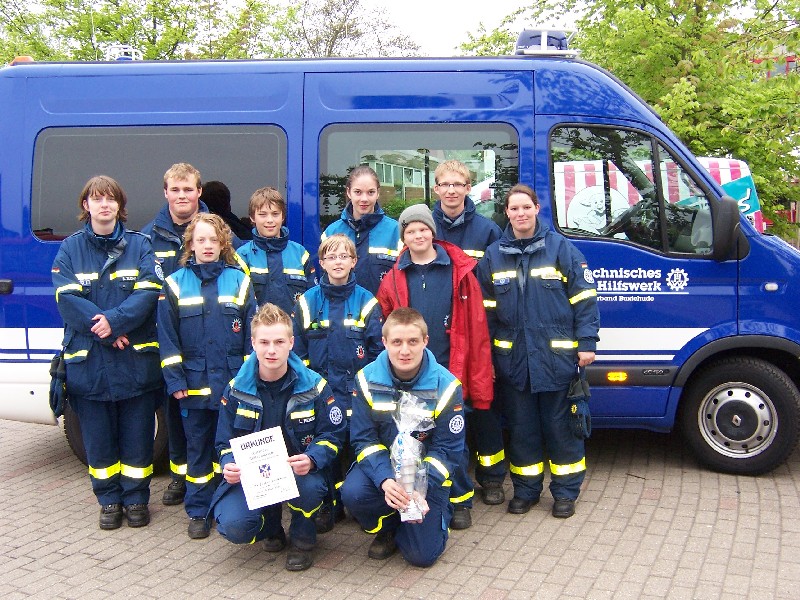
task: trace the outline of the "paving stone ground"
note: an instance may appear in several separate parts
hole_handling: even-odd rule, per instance
[[[772,473],[755,478],[714,473],[701,468],[686,451],[678,435],[618,430],[596,430],[587,447],[588,474],[575,516],[563,521],[550,517],[551,498],[545,498],[525,516],[507,514],[504,506],[487,507],[476,501],[471,529],[452,532],[446,552],[432,569],[410,567],[397,555],[380,563],[366,557],[370,539],[349,519],[320,538],[312,569],[298,574],[284,571],[284,555],[267,554],[258,546],[235,547],[213,532],[207,540],[190,540],[186,534],[187,519],[181,506],[163,507],[159,498],[169,479],[161,475],[152,480],[152,522],[147,528],[101,531],[97,526],[98,509],[84,466],[70,453],[60,428],[0,421],[0,598],[100,599],[113,597],[186,599],[221,598],[374,599],[423,598],[430,600],[457,598],[489,600],[522,599],[796,599],[800,596],[800,452]]]

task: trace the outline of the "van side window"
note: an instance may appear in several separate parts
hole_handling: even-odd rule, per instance
[[[569,126],[555,129],[551,139],[551,156],[554,208],[557,225],[567,234],[625,240],[664,252],[702,255],[711,253],[712,229],[708,198],[692,177],[668,151],[649,136],[640,132],[602,127]]]
[[[185,126],[75,127],[56,127],[42,130],[37,137],[35,144],[31,209],[31,228],[39,240],[60,240],[78,230],[78,197],[86,181],[94,175],[105,174],[119,181],[127,195],[128,228],[138,230],[152,220],[164,204],[163,175],[170,166],[178,162],[188,162],[200,170],[204,182],[214,180],[223,181],[231,191],[233,212],[238,216],[247,216],[250,195],[258,188],[269,185],[285,192],[287,162],[286,137],[282,129],[273,125],[248,125],[214,126],[191,125]]]
[[[502,202],[505,192],[517,182],[519,170],[518,137],[514,128],[504,124],[415,124],[397,123],[393,124],[358,124],[329,126],[323,132],[320,145],[319,198],[320,228],[324,228],[339,217],[346,204],[345,183],[350,170],[360,164],[368,164],[377,172],[380,180],[380,205],[389,216],[396,218],[407,205],[426,202],[432,207],[436,200],[434,171],[440,163],[450,159],[458,159],[465,163],[471,171],[472,187],[470,194],[478,212],[503,224]]]

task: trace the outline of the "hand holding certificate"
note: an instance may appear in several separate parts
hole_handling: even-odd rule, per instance
[[[288,453],[280,426],[268,429],[229,440],[234,459],[240,470],[241,482],[249,510],[253,510],[295,498],[299,495],[292,467],[288,460]]]

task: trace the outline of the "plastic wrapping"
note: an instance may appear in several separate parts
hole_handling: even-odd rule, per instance
[[[427,470],[423,462],[425,449],[423,444],[410,434],[414,432],[426,431],[436,426],[424,402],[408,392],[401,392],[397,408],[392,416],[399,431],[392,444],[390,454],[396,480],[411,498],[409,505],[401,514],[401,521],[421,520],[424,515],[422,507],[427,490]]]

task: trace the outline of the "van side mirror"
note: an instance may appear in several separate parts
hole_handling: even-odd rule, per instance
[[[720,262],[724,261],[731,257],[731,252],[734,245],[739,236],[740,226],[740,213],[737,201],[726,195],[721,197],[720,201],[716,209],[713,213],[713,245],[712,256],[715,261]]]

